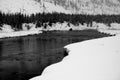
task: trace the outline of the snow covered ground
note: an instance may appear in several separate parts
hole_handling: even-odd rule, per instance
[[[18,37],[22,36],[33,35],[42,33],[42,32],[36,29],[37,30],[26,31],[22,31],[10,32],[0,32],[0,38],[13,37]]]
[[[9,37],[23,36],[28,35],[38,34],[42,32],[40,31],[57,31],[55,30],[59,31],[63,31],[76,30],[80,30],[91,29],[99,31],[99,32],[108,34],[113,35],[120,34],[120,24],[116,23],[111,23],[111,26],[107,26],[107,25],[103,23],[99,23],[93,22],[91,27],[89,24],[88,26],[85,22],[83,25],[79,23],[78,25],[75,25],[71,23],[65,22],[62,23],[58,22],[56,23],[52,23],[52,24],[50,27],[49,23],[44,23],[43,26],[39,26],[37,27],[35,23],[23,23],[21,27],[22,27],[22,30],[20,31],[15,31],[15,29],[13,29],[11,25],[5,24],[4,23],[1,27],[0,25],[0,38]],[[45,27],[46,25],[46,29]]]
[[[0,38],[12,37],[16,37],[23,36],[32,35],[42,33],[41,28],[36,28],[36,26],[34,24],[30,23],[28,24],[24,24],[28,26],[22,26],[22,30],[18,31],[16,31],[13,29],[12,28],[10,25],[4,24],[0,27]],[[29,28],[31,29],[26,29]]]
[[[108,37],[97,39],[90,40],[76,43],[65,46],[69,52],[69,55],[63,59],[64,60],[60,62],[47,67],[43,72],[41,76],[38,76],[34,78],[30,79],[31,80],[120,80],[120,45],[120,35],[115,35],[117,36]]]
[[[111,35],[115,35],[120,34],[120,30],[114,30],[110,29],[106,30],[99,29],[98,31],[102,33],[110,34]]]

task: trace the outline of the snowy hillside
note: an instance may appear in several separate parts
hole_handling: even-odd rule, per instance
[[[120,2],[117,0],[0,0],[0,11],[4,13],[19,13],[26,14],[31,15],[29,14],[43,13],[43,12],[47,13],[50,12],[48,13],[56,12],[61,13],[59,12],[64,13],[65,13],[69,14],[67,13],[82,14],[120,14]]]
[[[58,12],[67,13],[67,12],[63,7],[56,5],[53,4],[49,2],[38,2],[34,0],[0,0],[0,10],[2,13],[6,13],[7,15],[7,13],[11,14],[14,13],[12,14],[18,13],[27,14],[28,15],[33,14],[46,12],[47,13]]]
[[[63,7],[67,10],[68,10],[72,13],[79,14],[119,14],[120,12],[119,8],[120,10],[120,2],[117,0],[37,0],[40,1],[45,1],[50,2],[54,4],[59,5]]]
[[[64,60],[60,62],[52,65],[48,67],[43,71],[42,75],[31,79],[29,80],[120,80],[120,76],[119,78],[120,72],[120,39],[120,35],[119,35],[112,37],[108,37],[104,38],[91,40],[85,41],[78,43],[71,44],[66,46],[65,49],[66,47],[69,51],[69,55],[63,59]]]
[[[47,13],[51,13],[55,12],[60,13],[64,13],[68,14],[70,12],[66,10],[61,6],[57,5],[56,5],[49,2],[44,2],[42,3],[43,7],[43,12]]]
[[[38,13],[42,11],[41,5],[33,0],[0,0],[0,11],[7,14],[8,13],[17,13],[28,14],[29,15],[33,13],[33,14]]]

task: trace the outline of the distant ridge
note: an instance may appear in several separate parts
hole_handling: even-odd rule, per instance
[[[120,14],[120,0],[42,0],[43,1],[51,2],[51,3],[59,5],[65,8],[65,9],[70,11],[71,13],[76,14],[94,14],[92,15],[101,14],[110,14],[108,15],[113,14]],[[40,1],[42,1],[40,0],[38,0]]]
[[[62,13],[67,13],[67,11],[62,7],[58,5],[55,5],[49,2],[43,1],[45,2],[40,2],[33,0],[0,0],[0,10],[2,13],[9,14],[14,14],[19,13],[29,15],[39,13],[44,13],[42,12],[49,13],[55,12]]]
[[[105,14],[109,15],[114,14],[118,14],[116,15],[120,14],[120,0],[0,0],[0,11],[3,13],[7,14],[11,14],[20,13],[28,15],[39,13],[53,13],[53,12],[69,14],[88,14],[93,15],[102,14],[100,15]]]

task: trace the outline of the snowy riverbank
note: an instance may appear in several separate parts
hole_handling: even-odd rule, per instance
[[[31,79],[29,80],[120,80],[120,76],[119,78],[120,72],[120,68],[119,70],[120,64],[120,35],[117,35],[117,36],[101,38],[99,39],[90,40],[76,43],[65,46],[65,48],[67,48],[69,52],[69,55],[63,59],[64,60],[60,62],[47,67],[43,72],[42,75]]]
[[[23,36],[24,36],[37,34],[42,33],[41,28],[35,28],[37,27],[33,24],[27,24],[23,25],[22,28],[22,30],[16,31],[12,28],[12,26],[5,24],[4,25],[3,24],[1,28],[0,26],[0,38],[16,37]],[[27,25],[29,26],[27,27],[26,25]],[[28,28],[29,28],[29,29],[28,30]]]
[[[21,25],[21,29],[18,29],[12,26],[7,24],[2,24],[4,25],[0,26],[0,38],[11,37],[24,36],[38,34],[43,32],[41,31],[73,31],[71,30],[75,31],[88,30],[90,29],[91,30],[95,30],[102,33],[113,35],[118,34],[120,33],[120,29],[119,26],[120,24],[116,23],[111,23],[111,27],[106,25],[107,24],[93,22],[91,27],[89,24],[88,26],[85,22],[83,25],[79,23],[78,25],[74,25],[70,23],[66,22],[61,23],[57,22],[58,23],[52,23],[51,27],[50,25],[49,27],[48,23],[44,23],[43,26],[39,26],[39,27],[34,23],[24,23]]]
[[[43,32],[38,30],[34,30],[32,31],[21,31],[9,32],[0,32],[0,38],[4,38],[13,37],[25,36],[29,35],[33,35],[38,34]]]

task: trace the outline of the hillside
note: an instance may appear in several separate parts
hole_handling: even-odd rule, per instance
[[[80,14],[119,14],[120,13],[119,8],[120,10],[120,1],[118,0],[42,0],[44,1],[48,1],[55,4],[59,5],[63,7],[67,10],[71,11],[71,13]]]
[[[0,11],[7,14],[8,13],[20,13],[29,15],[39,13],[51,13],[56,12],[61,13],[72,14],[70,13],[75,14],[88,14],[92,15],[101,14],[120,14],[120,0],[0,0]]]
[[[63,13],[67,13],[67,11],[63,8],[61,6],[52,4],[53,3],[45,2],[38,2],[34,0],[0,0],[0,10],[2,13],[9,14],[14,14],[19,13],[29,15],[39,13],[44,13],[42,12],[49,13],[56,12],[61,13],[59,12]]]

